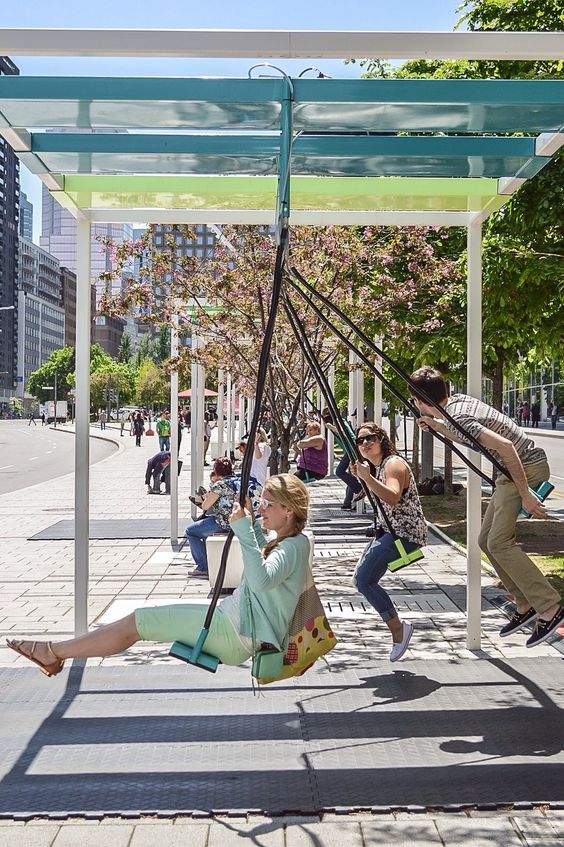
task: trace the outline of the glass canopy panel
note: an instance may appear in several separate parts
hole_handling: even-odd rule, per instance
[[[246,79],[44,77],[0,77],[0,110],[12,126],[29,127],[220,129],[279,129],[280,100],[285,92],[284,80]],[[564,124],[564,97],[560,80],[292,80],[295,94],[294,125],[296,130],[365,130],[387,132],[527,132],[558,131]]]

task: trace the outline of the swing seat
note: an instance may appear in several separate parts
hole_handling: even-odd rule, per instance
[[[400,539],[396,539],[394,543],[399,553],[399,557],[388,564],[388,568],[391,572],[395,572],[408,565],[425,557],[424,556],[423,552],[418,548],[408,553]]]
[[[220,661],[216,656],[202,651],[202,647],[208,634],[208,630],[203,628],[195,645],[191,646],[179,641],[175,641],[172,645],[169,651],[169,655],[215,674]]]

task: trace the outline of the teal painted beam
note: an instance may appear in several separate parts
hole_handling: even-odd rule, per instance
[[[535,156],[535,139],[531,137],[400,136],[355,135],[342,133],[301,135],[294,138],[293,151],[294,156],[314,156],[322,158],[381,156],[448,157],[457,158],[461,157],[528,158]],[[279,152],[279,135],[248,135],[234,134],[216,135],[103,133],[97,134],[55,133],[32,133],[31,151],[38,154],[51,152],[104,153],[155,153],[172,154],[177,153],[235,155],[272,155]]]

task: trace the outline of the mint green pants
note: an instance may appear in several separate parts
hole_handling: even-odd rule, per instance
[[[208,608],[205,604],[190,603],[182,604],[176,604],[136,609],[135,614],[135,622],[140,638],[147,641],[172,642],[177,640],[192,646],[196,641],[202,628]],[[214,613],[207,638],[203,650],[217,657],[224,665],[238,665],[250,658],[250,653],[241,642],[230,620],[218,607]]]

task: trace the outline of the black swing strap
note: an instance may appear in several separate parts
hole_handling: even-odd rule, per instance
[[[316,358],[302,325],[287,294],[283,300],[283,306],[298,342],[313,372],[320,384],[345,449],[351,461],[356,462],[360,460],[357,445],[351,439],[342,421],[336,402],[325,375]],[[395,540],[398,534],[394,530],[388,515],[379,499],[363,480],[359,480],[373,509],[375,524],[378,507],[390,532]]]
[[[422,397],[428,405],[432,406],[438,410],[441,414],[465,439],[471,443],[472,448],[481,453],[499,472],[504,474],[507,478],[511,479],[509,472],[472,434],[468,432],[441,406],[426,393],[412,382],[408,374],[387,354],[380,348],[337,307],[329,299],[319,292],[293,267],[290,271],[298,281],[303,285],[353,331],[359,339],[377,355],[385,361],[407,384],[412,391]]]
[[[254,445],[260,418],[271,347],[276,321],[281,292],[285,257],[288,239],[288,227],[284,226],[281,230],[279,242],[277,248],[269,313],[259,359],[256,388],[255,401],[251,423],[248,435],[248,442],[249,448],[244,452],[242,465],[239,498],[240,505],[244,507],[246,501],[253,455],[252,445]],[[212,597],[203,626],[203,630],[209,630],[214,613],[221,594],[226,572],[228,556],[234,534],[230,528],[223,547],[220,565]]]
[[[386,387],[416,418],[420,416],[418,408],[407,398],[385,377],[359,348],[323,313],[315,303],[291,278],[287,276],[287,281],[300,296],[311,308],[314,312],[339,339],[360,358],[363,363],[375,374]],[[495,483],[486,473],[472,463],[459,448],[438,432],[431,430],[433,436],[445,445],[449,446],[456,455],[470,468],[486,482],[494,488]]]

